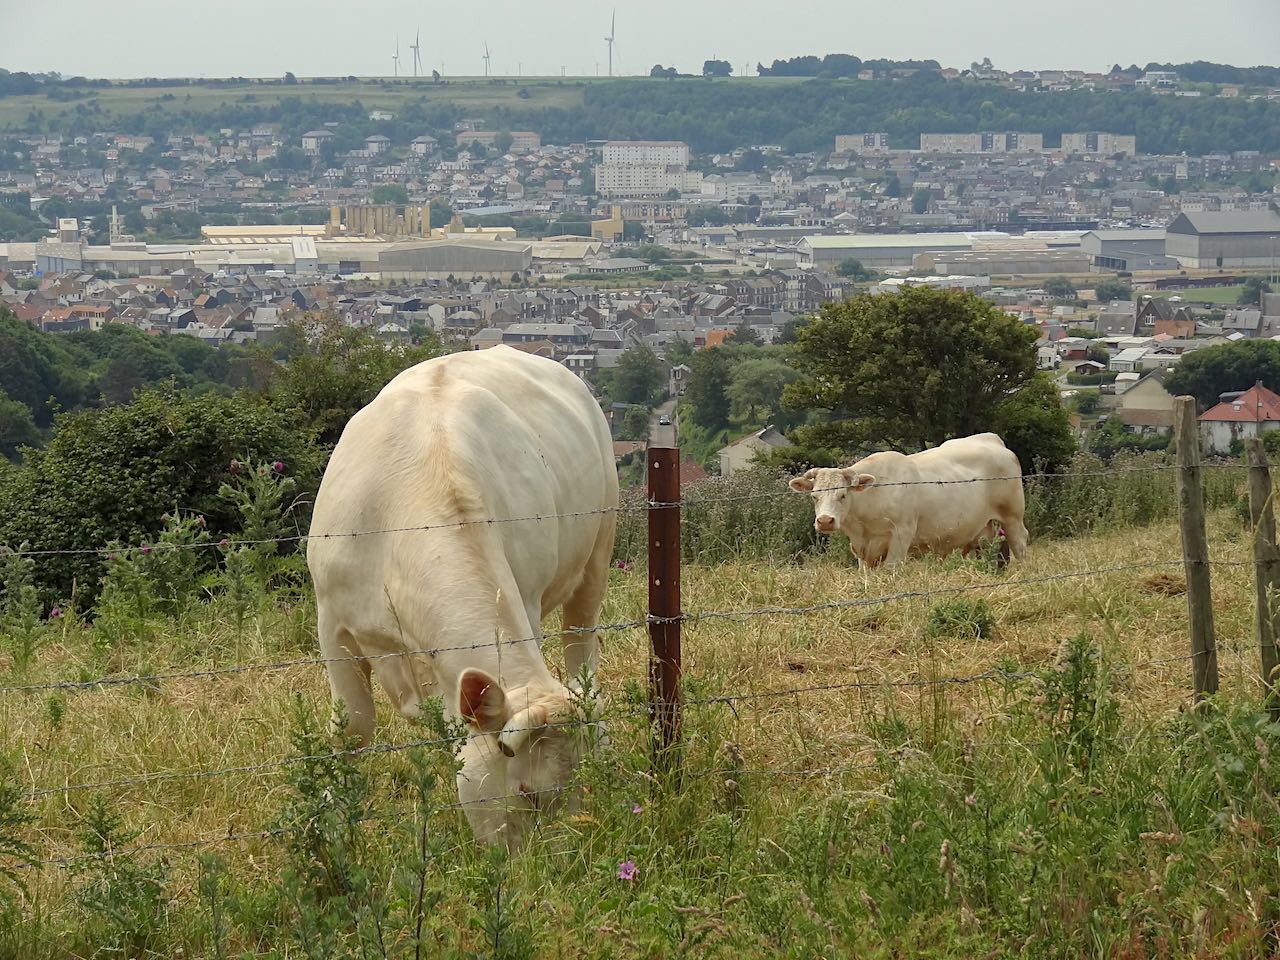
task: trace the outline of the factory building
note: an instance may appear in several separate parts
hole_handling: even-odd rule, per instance
[[[1232,212],[1183,212],[1167,226],[1166,253],[1177,259],[1183,268],[1201,269],[1238,268],[1273,269],[1280,264],[1280,214],[1273,210]]]

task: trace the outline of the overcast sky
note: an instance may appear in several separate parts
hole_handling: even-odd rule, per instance
[[[482,75],[484,45],[489,43],[494,74],[587,75],[607,72],[606,36],[613,7],[607,0],[360,0],[354,3],[311,0],[0,0],[0,68],[101,77],[174,76],[391,75],[398,31],[402,74],[412,73],[409,45],[420,28],[423,72],[441,68],[449,75]],[[1074,68],[1100,71],[1114,63],[1181,62],[1199,59],[1249,66],[1280,61],[1280,0],[1111,0],[1105,4],[1026,0],[648,0],[617,5],[615,73],[645,73],[657,62],[691,73],[711,56],[729,60],[739,75],[746,64],[804,54],[851,53],[864,58],[937,59],[945,66],[963,67],[986,56],[1003,69]]]

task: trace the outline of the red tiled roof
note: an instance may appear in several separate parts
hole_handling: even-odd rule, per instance
[[[1217,422],[1253,422],[1280,421],[1280,396],[1260,385],[1254,386],[1235,399],[1221,402],[1199,417],[1200,421]]]

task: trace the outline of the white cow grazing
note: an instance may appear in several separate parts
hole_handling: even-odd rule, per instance
[[[319,641],[327,666],[333,700],[345,704],[349,733],[366,743],[375,726],[370,670],[404,716],[416,717],[422,698],[439,693],[447,716],[465,719],[474,734],[463,749],[458,791],[477,838],[516,846],[537,809],[558,806],[588,738],[575,692],[551,675],[539,647],[538,638],[543,617],[562,606],[565,629],[598,624],[615,534],[618,485],[608,424],[588,389],[569,371],[553,361],[501,347],[431,359],[401,373],[349,422],[336,446],[316,499],[306,556],[316,589]],[[596,673],[599,640],[593,631],[564,635],[567,677]]]
[[[968,552],[983,536],[994,534],[997,524],[1004,527],[1012,556],[1023,559],[1029,539],[1024,524],[1024,497],[1019,460],[995,433],[985,433],[948,441],[935,448],[910,455],[893,452],[878,452],[841,469],[814,468],[789,482],[792,490],[811,493],[815,503],[815,528],[826,535],[839,529],[849,537],[852,552],[865,566],[895,565],[912,553],[947,554],[959,548]],[[953,481],[934,484],[927,481]]]

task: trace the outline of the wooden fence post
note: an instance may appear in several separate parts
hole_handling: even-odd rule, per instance
[[[1251,523],[1255,564],[1256,603],[1255,608],[1255,634],[1260,650],[1264,701],[1273,721],[1280,721],[1280,693],[1277,689],[1277,668],[1280,663],[1277,648],[1277,629],[1280,624],[1280,611],[1276,609],[1277,589],[1280,584],[1280,550],[1276,542],[1276,527],[1273,506],[1273,488],[1261,437],[1245,439],[1245,447],[1249,469],[1249,488]]]
[[[649,539],[648,554],[650,636],[650,716],[658,731],[655,756],[655,773],[667,768],[673,758],[673,747],[679,742],[681,722],[680,689],[681,663],[680,518],[680,461],[678,448],[652,447],[648,450]]]
[[[1193,688],[1197,702],[1218,691],[1219,681],[1211,592],[1209,557],[1206,530],[1203,485],[1200,462],[1200,439],[1194,397],[1182,396],[1174,400],[1174,430],[1178,464],[1177,481],[1179,516],[1187,590],[1190,633]]]

